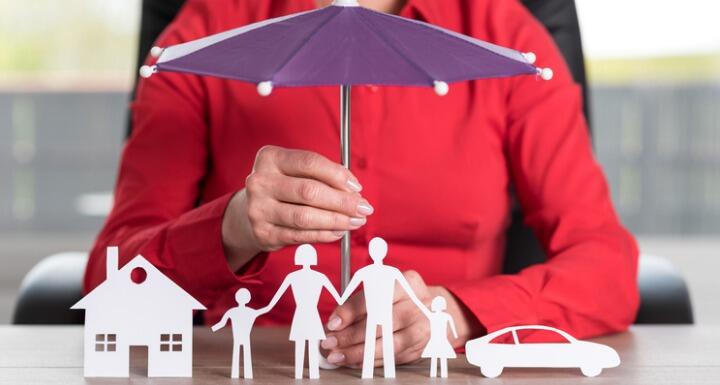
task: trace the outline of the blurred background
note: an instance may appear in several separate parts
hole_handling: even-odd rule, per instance
[[[140,0],[0,0],[0,264],[0,323],[9,323],[15,296],[24,274],[43,257],[61,251],[87,251],[111,204],[111,193],[126,126],[128,97],[134,81],[140,7]],[[713,304],[711,279],[694,278],[713,274],[706,264],[716,259],[720,245],[720,30],[717,26],[720,2],[708,0],[665,1],[661,0],[576,0],[587,63],[595,151],[606,172],[618,212],[626,226],[638,237],[644,252],[668,257],[686,277],[694,300],[698,322],[714,316],[701,310]]]

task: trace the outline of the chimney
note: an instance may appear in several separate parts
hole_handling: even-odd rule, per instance
[[[110,278],[118,269],[119,260],[118,253],[118,246],[111,246],[107,247],[106,254],[106,280]]]

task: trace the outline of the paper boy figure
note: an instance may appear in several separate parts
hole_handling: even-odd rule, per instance
[[[377,326],[381,326],[384,370],[384,378],[395,378],[395,370],[392,317],[394,289],[396,281],[400,285],[414,303],[426,316],[430,317],[428,309],[419,300],[403,275],[397,268],[382,263],[387,254],[388,245],[382,238],[376,237],[369,242],[369,253],[374,263],[359,269],[352,278],[339,302],[343,304],[356,288],[362,283],[365,297],[367,314],[364,353],[362,371],[362,378],[366,379],[373,378],[376,336]]]
[[[256,310],[246,306],[251,297],[250,292],[246,288],[241,288],[236,291],[235,298],[238,306],[227,310],[220,321],[211,327],[211,331],[215,332],[225,326],[228,320],[232,322],[233,344],[231,378],[239,378],[239,353],[241,346],[243,351],[243,375],[245,379],[253,379],[250,339],[250,333],[253,325],[257,317],[269,311],[268,307]]]
[[[440,359],[441,375],[442,378],[447,378],[447,358],[456,358],[455,352],[447,336],[447,328],[449,327],[455,339],[459,338],[458,337],[455,325],[452,317],[449,313],[445,312],[447,306],[445,298],[441,296],[436,296],[431,303],[431,308],[432,312],[428,316],[430,323],[430,338],[421,356],[424,358],[431,358],[431,362],[430,377],[437,377],[437,360]]]

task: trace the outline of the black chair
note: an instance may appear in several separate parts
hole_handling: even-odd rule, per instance
[[[22,284],[13,320],[14,324],[82,323],[82,313],[68,310],[81,296],[82,273],[87,256],[83,253],[70,255],[66,253],[48,257],[36,265],[26,276]],[[641,305],[635,323],[663,323],[686,324],[693,323],[693,313],[687,288],[683,279],[667,260],[654,256],[642,255],[638,279],[641,297]],[[587,84],[578,22],[574,0],[522,0],[526,6],[552,35],[564,56],[576,81],[582,86],[586,102],[584,107],[586,116],[589,116]],[[512,213],[512,221],[507,233],[507,242],[504,271],[512,274],[532,264],[543,262],[546,258],[543,250],[531,230],[523,225],[521,208],[515,203]],[[143,0],[142,5],[141,27],[138,60],[138,69],[157,36],[174,17],[185,0]],[[128,135],[131,128],[128,123]]]

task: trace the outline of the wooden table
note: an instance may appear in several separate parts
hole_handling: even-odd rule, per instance
[[[424,360],[412,365],[399,366],[395,380],[375,379],[377,384],[468,384],[619,384],[627,385],[640,384],[656,385],[669,384],[720,384],[720,326],[635,326],[627,333],[595,339],[617,349],[623,362],[619,368],[605,370],[600,376],[593,378],[583,377],[578,369],[506,369],[498,379],[486,379],[480,375],[479,369],[468,364],[463,355],[450,362],[449,379],[428,379],[429,362]],[[0,331],[0,384],[139,384],[238,384],[246,381],[230,379],[231,336],[228,329],[214,334],[204,327],[195,329],[194,377],[186,379],[146,378],[145,351],[132,351],[131,379],[85,379],[82,375],[82,328],[74,326],[1,326]],[[288,329],[257,328],[253,334],[254,384],[298,384],[293,376],[292,345],[287,339]],[[302,383],[325,384],[368,384],[369,380],[360,380],[360,370],[342,369],[333,371],[322,370],[320,381],[304,379]]]

